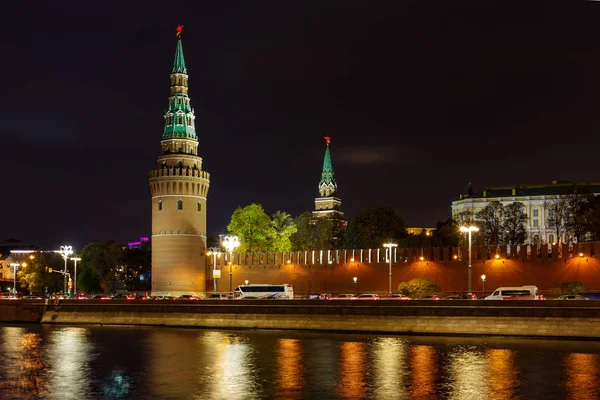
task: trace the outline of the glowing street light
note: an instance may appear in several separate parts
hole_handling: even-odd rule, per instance
[[[221,243],[229,253],[229,258],[230,262],[229,269],[230,275],[229,273],[230,278],[229,283],[229,292],[233,294],[232,281],[232,271],[233,267],[232,260],[232,254],[235,249],[240,245],[239,238],[236,236],[224,236]]]
[[[389,295],[391,298],[392,292],[392,249],[397,247],[398,245],[395,243],[386,243],[382,245],[389,250]]]
[[[14,276],[13,277],[14,279],[13,294],[15,296],[17,295],[16,282],[17,271],[18,267],[22,264],[18,263],[11,263],[10,265],[11,267],[12,265],[14,273],[13,271]],[[24,265],[26,265],[25,262]]]
[[[479,231],[479,228],[474,226],[467,227],[461,226],[460,229],[461,232],[468,232],[468,256],[469,260],[468,271],[468,293],[471,294],[472,292],[472,253],[471,249],[472,237],[472,232],[476,232]]]
[[[217,258],[220,258],[221,252],[219,249],[215,248],[211,248],[209,252],[207,252],[207,256],[213,255],[213,292],[216,293],[217,289],[217,279],[216,281],[217,275],[220,279],[220,270],[217,270],[217,266],[216,262]]]
[[[64,271],[64,289],[63,294],[66,295],[67,293],[67,262],[69,258],[69,256],[73,254],[72,246],[60,246],[60,248],[59,252],[63,258],[65,262]]]
[[[485,287],[486,275],[481,275],[482,287],[482,298],[484,295],[485,291]]]
[[[249,280],[245,280],[245,285],[248,285],[249,284]]]
[[[73,257],[69,259],[73,261],[74,261],[74,290],[73,292],[76,297],[77,295],[77,262],[82,260],[81,259],[80,257]]]

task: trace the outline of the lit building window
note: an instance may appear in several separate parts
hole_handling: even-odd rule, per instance
[[[534,219],[533,222],[533,227],[537,228],[538,226],[539,228],[539,221],[538,219]]]
[[[178,208],[178,210],[182,210],[183,208],[183,202],[182,200],[178,200],[177,206]]]
[[[163,200],[159,200],[158,205],[158,210],[161,211],[163,206],[162,201]]]
[[[201,211],[201,202],[198,202],[197,206],[198,204],[198,211]]]
[[[533,212],[533,216],[535,217],[539,217],[539,211],[538,209],[534,209]]]

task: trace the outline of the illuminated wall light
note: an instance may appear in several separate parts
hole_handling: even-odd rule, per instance
[[[424,261],[424,257],[422,255],[420,258],[419,256],[420,261]]]
[[[499,260],[500,259],[500,255],[496,254],[495,257],[496,260]]]
[[[354,257],[353,259],[352,257],[350,260],[351,263],[354,263],[355,261]]]
[[[584,255],[581,251],[579,254],[580,259],[581,257],[582,259]]]
[[[455,254],[453,257],[454,260],[457,260],[458,258],[457,254],[456,256]]]

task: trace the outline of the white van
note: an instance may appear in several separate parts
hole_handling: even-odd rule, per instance
[[[490,295],[484,298],[487,300],[503,300],[507,299],[514,300],[536,300],[543,299],[543,296],[540,296],[537,287],[533,285],[526,285],[528,286],[514,287],[502,287],[498,288]]]

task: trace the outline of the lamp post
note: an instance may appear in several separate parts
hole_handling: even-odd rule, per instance
[[[16,286],[16,282],[17,270],[20,265],[20,263],[12,263],[9,265],[13,267],[13,273],[14,283],[13,290],[13,294],[15,297],[17,293]]]
[[[389,250],[389,295],[391,298],[392,292],[392,249],[397,247],[398,245],[395,243],[386,243],[382,245]]]
[[[74,290],[73,292],[76,297],[77,295],[77,262],[82,260],[81,259],[80,257],[72,257],[71,260],[74,261]]]
[[[480,229],[474,226],[465,227],[461,226],[460,229],[461,232],[468,232],[468,257],[469,261],[468,270],[468,293],[471,294],[472,292],[472,264],[471,260],[472,260],[471,256],[472,254],[471,250],[472,236],[472,232],[476,232]]]
[[[482,298],[484,297],[485,289],[485,287],[486,275],[481,275],[482,285]]]
[[[229,270],[229,292],[233,295],[232,282],[232,270],[233,266],[232,259],[232,254],[235,249],[240,245],[238,236],[224,236],[222,239],[222,244],[229,253],[229,263],[230,261]]]
[[[209,252],[207,252],[207,255],[213,255],[213,292],[216,293],[217,289],[217,283],[215,275],[215,271],[217,271],[217,267],[216,262],[218,256],[219,258],[222,253],[216,248],[211,248]]]
[[[67,262],[69,258],[69,256],[73,254],[72,246],[60,246],[60,250],[59,252],[63,258],[65,262],[64,271],[64,289],[63,294],[66,295],[67,291]]]

